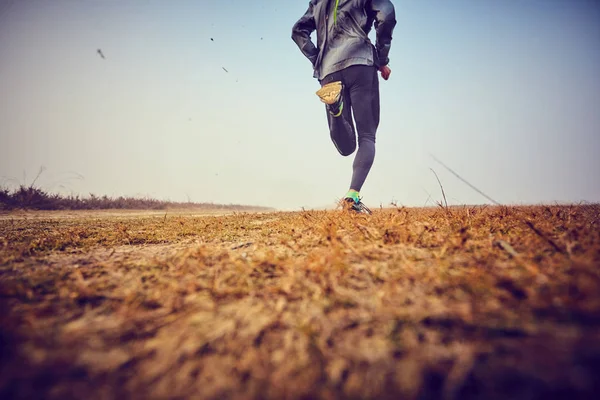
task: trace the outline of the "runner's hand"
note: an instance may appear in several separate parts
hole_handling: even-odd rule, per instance
[[[391,73],[391,69],[386,65],[379,68],[379,70],[381,73],[381,75],[384,80],[388,80]]]

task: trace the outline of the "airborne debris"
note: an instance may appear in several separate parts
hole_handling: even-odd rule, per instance
[[[101,49],[97,49],[97,53],[101,56],[102,59],[105,59],[105,57]]]
[[[226,72],[229,73],[229,71],[224,67],[221,68]]]

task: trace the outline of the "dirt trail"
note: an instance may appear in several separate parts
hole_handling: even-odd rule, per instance
[[[79,210],[57,211],[53,210],[45,211],[0,211],[0,220],[9,220],[34,219],[38,220],[49,219],[56,219],[60,220],[69,219],[87,219],[110,218],[127,218],[150,217],[163,217],[184,216],[188,217],[217,216],[233,215],[241,211],[231,211],[216,209],[212,210],[206,209],[200,209],[196,210],[192,209],[154,210],[123,210],[117,209],[115,210]],[[269,213],[275,211],[264,211],[260,213]],[[246,212],[258,213],[256,211],[243,211]]]

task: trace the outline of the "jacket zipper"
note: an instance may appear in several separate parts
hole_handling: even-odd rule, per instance
[[[337,25],[337,13],[339,4],[339,0],[336,0],[334,11],[334,25]]]

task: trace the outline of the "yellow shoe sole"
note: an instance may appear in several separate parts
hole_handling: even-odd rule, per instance
[[[332,82],[323,86],[323,87],[316,92],[316,93],[322,102],[328,105],[332,105],[339,99],[342,89],[342,85],[340,81]]]

